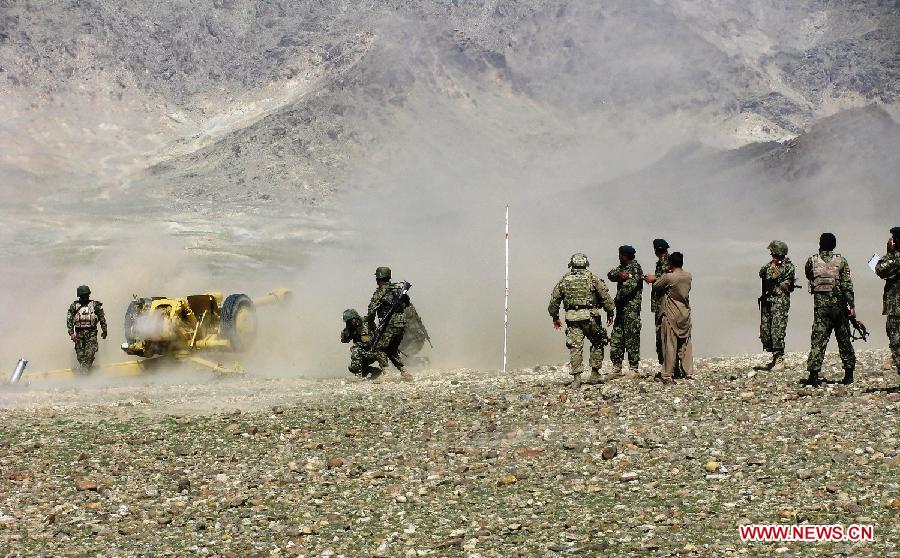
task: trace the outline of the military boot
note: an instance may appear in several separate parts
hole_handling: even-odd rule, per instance
[[[809,375],[807,379],[801,380],[801,384],[813,387],[817,387],[821,385],[821,381],[819,377],[819,370],[813,370],[809,371]]]
[[[399,370],[400,372],[401,380],[408,382],[413,382],[414,380],[412,375],[404,368],[400,368]]]
[[[845,374],[840,383],[844,385],[849,385],[853,383],[854,377],[854,373],[853,369],[845,370]]]
[[[568,385],[573,389],[579,389],[581,386],[581,372],[572,374],[573,378],[571,383]]]
[[[770,370],[777,371],[782,371],[785,369],[784,358],[782,354],[778,354],[773,358],[773,363],[770,368]]]
[[[586,383],[595,384],[602,383],[602,376],[600,375],[599,368],[593,367],[591,373]]]

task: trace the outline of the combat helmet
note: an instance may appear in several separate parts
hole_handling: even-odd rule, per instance
[[[82,285],[77,287],[76,292],[77,296],[80,298],[84,296],[88,296],[92,293],[91,292],[90,288],[86,285]]]
[[[375,272],[375,279],[391,279],[391,268],[383,266],[377,268]]]
[[[343,312],[342,318],[345,323],[353,319],[362,319],[356,309],[348,309]]]
[[[569,263],[569,267],[576,269],[581,269],[589,267],[589,262],[587,256],[584,254],[579,252],[572,255]]]
[[[788,252],[788,247],[786,243],[782,241],[778,240],[774,240],[768,244],[768,249],[771,254],[778,256],[786,256]]]

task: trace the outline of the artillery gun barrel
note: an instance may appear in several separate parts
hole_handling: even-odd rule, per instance
[[[262,296],[252,298],[252,301],[255,306],[264,306],[278,304],[283,304],[289,302],[292,296],[292,292],[290,289],[282,288],[278,288]]]

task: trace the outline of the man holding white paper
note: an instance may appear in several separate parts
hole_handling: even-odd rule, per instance
[[[879,260],[875,268],[876,275],[885,280],[883,299],[883,313],[886,317],[886,331],[889,341],[894,366],[900,375],[900,248],[900,225],[890,229],[891,236],[887,243],[887,254]]]

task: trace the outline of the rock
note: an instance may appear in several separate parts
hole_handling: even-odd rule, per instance
[[[272,413],[276,415],[280,415],[284,413],[285,411],[284,407],[280,405],[277,405],[272,407]]]
[[[330,468],[338,468],[343,466],[344,462],[341,458],[337,457],[330,457],[327,464],[329,469]]]
[[[601,452],[601,458],[604,460],[610,460],[614,458],[618,453],[617,445],[613,445],[605,446]]]
[[[501,477],[497,482],[497,486],[506,486],[514,484],[518,482],[518,478],[513,474],[509,474]]]
[[[813,471],[808,469],[801,469],[796,472],[796,477],[802,480],[806,480],[812,478],[814,475]]]
[[[98,491],[98,484],[94,481],[86,477],[82,477],[75,480],[75,487],[77,491]]]
[[[713,473],[718,472],[722,464],[714,460],[709,460],[705,465],[705,470],[709,473]]]
[[[186,446],[180,445],[175,445],[173,448],[173,453],[177,456],[187,456],[191,454],[191,452]]]
[[[638,480],[639,476],[638,472],[625,472],[619,477],[620,482],[629,482]]]
[[[244,494],[237,494],[227,499],[226,503],[227,507],[232,508],[242,507],[246,504],[248,500],[248,496]]]
[[[190,488],[191,484],[190,480],[184,477],[178,479],[177,484],[177,488],[180,493],[187,490]]]

